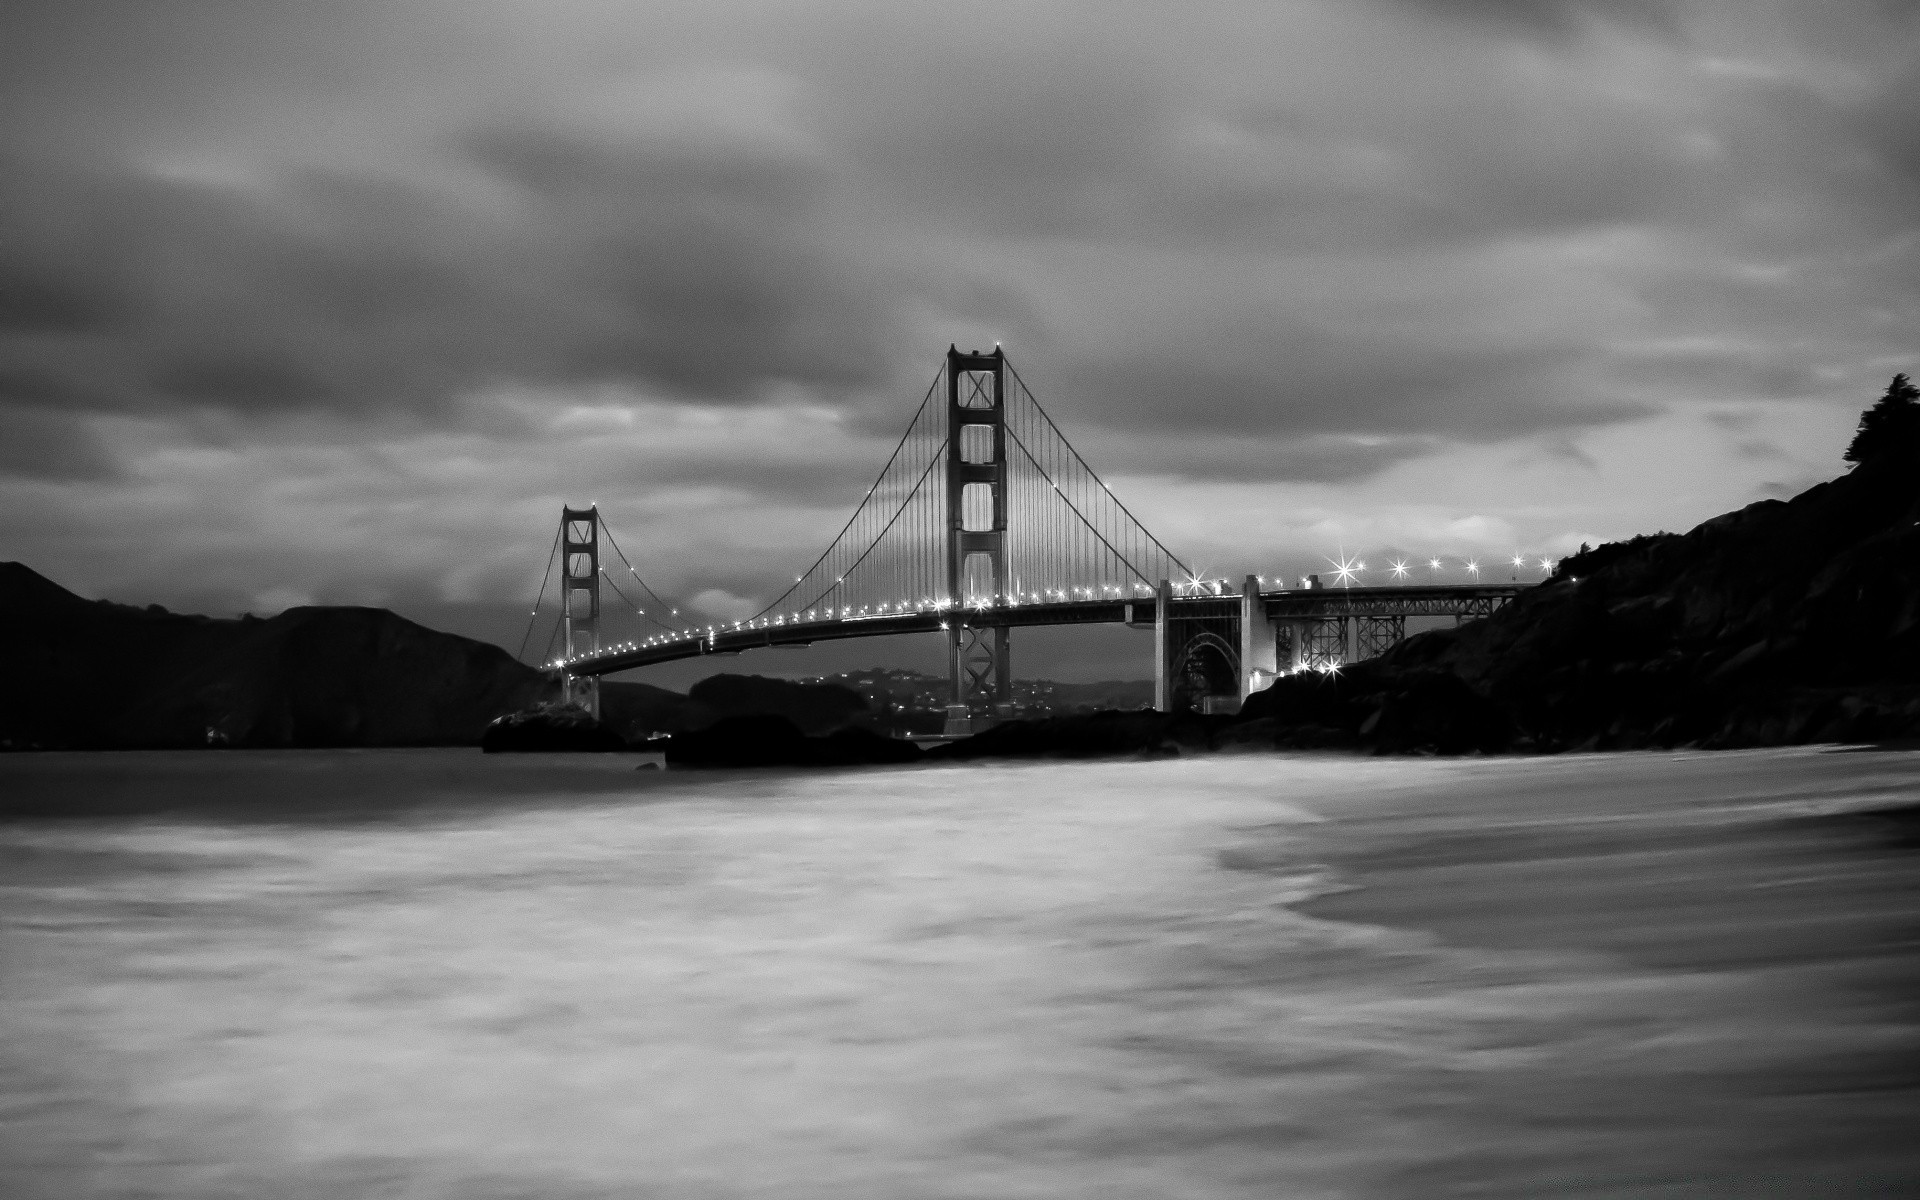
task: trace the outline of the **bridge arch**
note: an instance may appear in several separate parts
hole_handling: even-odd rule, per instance
[[[1207,697],[1237,695],[1239,687],[1240,657],[1238,650],[1223,636],[1209,629],[1194,634],[1182,648],[1171,670],[1171,707],[1176,711],[1198,711]]]

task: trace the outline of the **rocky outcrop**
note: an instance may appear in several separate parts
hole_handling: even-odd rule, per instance
[[[481,748],[488,753],[565,752],[613,752],[628,749],[628,743],[585,709],[575,706],[546,705],[532,710],[505,715],[490,722],[482,735]]]
[[[923,755],[912,742],[887,737],[861,728],[845,728],[820,737],[807,736],[785,716],[760,714],[724,718],[703,730],[675,735],[664,743],[665,762],[676,767],[726,768],[903,764],[919,760]]]

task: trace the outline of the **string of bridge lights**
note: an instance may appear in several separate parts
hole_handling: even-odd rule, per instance
[[[711,640],[722,634],[812,624],[914,618],[954,611],[985,612],[996,608],[1152,597],[1155,589],[1136,581],[1130,589],[1117,586],[1057,588],[970,597],[962,604],[949,596],[910,598],[859,606],[822,606],[745,620],[671,629],[645,638],[610,644],[587,653],[553,659],[546,665],[554,667],[668,645]],[[1485,568],[1477,558],[1430,557],[1419,561],[1392,559],[1384,569],[1390,584],[1409,584],[1424,567],[1428,575],[1460,570],[1477,580]],[[1224,596],[1234,594],[1232,579],[1194,577],[1171,583],[1174,596]],[[1331,581],[1321,585],[1346,589],[1361,584],[1369,569],[1363,560],[1344,556],[1327,559],[1332,569]],[[1515,554],[1501,564],[1519,570],[1554,571],[1558,559]],[[1281,586],[1296,578],[1299,590],[1311,588],[1312,577],[1255,575],[1259,586],[1275,585],[1277,590],[1292,590]],[[942,619],[939,629],[946,630],[950,623]]]
[[[1336,586],[1349,587],[1368,570],[1365,561],[1344,556],[1337,558],[1329,558],[1328,562],[1333,568],[1333,579]],[[1477,580],[1483,570],[1479,560],[1472,558],[1453,560],[1433,556],[1425,560],[1425,567],[1431,575],[1450,569],[1463,570]],[[1392,582],[1405,583],[1414,577],[1419,568],[1405,559],[1395,559],[1384,569]],[[1532,570],[1534,561],[1524,554],[1514,554],[1506,563],[1517,570]],[[1542,557],[1537,560],[1537,569],[1551,573],[1559,561],[1551,557]],[[1274,576],[1274,583],[1284,582],[1284,577]],[[1301,587],[1308,586],[1308,579],[1302,576]],[[1255,576],[1264,585],[1269,577]]]

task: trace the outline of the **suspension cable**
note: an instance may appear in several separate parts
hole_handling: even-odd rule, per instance
[[[1100,532],[1059,488],[1058,484],[1044,470],[1018,436],[1009,429],[1008,434],[1026,457],[1053,486],[1054,492],[1090,532],[1123,564],[1137,577],[1149,584],[1153,583],[1131,562]],[[1168,557],[1185,570],[1184,566],[1168,552]]]
[[[1095,481],[1100,483],[1104,492],[1113,499],[1115,504],[1147,537],[1164,554],[1185,572],[1192,576],[1192,570],[1150,532],[1112,491],[1073,446],[1042,406],[1009,361],[1006,368],[1012,374],[1036,412],[1044,419],[1072,455]]]
[[[640,587],[652,598],[658,608],[670,610],[677,615],[677,610],[646,583],[619,545],[609,524],[601,517],[600,528],[605,534],[609,543]],[[635,604],[630,603],[637,613],[668,632],[677,633],[688,632],[683,628],[677,628],[652,616]]]
[[[612,575],[603,564],[600,570],[607,583],[622,600],[640,616],[671,632],[678,632],[650,615],[622,591]]]
[[[537,618],[537,614],[544,597],[544,591],[551,574],[551,569],[559,547],[562,529],[557,526],[548,562],[542,576],[541,583],[534,608],[530,614],[529,621],[521,642],[515,654],[516,661],[520,660]]]
[[[866,495],[826,549],[795,583],[772,602],[748,620],[757,620],[776,609],[799,587],[802,580],[820,566],[832,553],[846,533],[866,509],[868,501],[884,481],[888,472],[913,433],[921,415],[931,401],[945,372],[944,364],[939,370],[897,445]]]
[[[826,591],[817,595],[812,603],[802,606],[802,610],[814,607],[819,600],[832,593],[866,558],[881,542],[917,494],[935,465],[940,462],[940,454],[936,452],[910,492],[885,525],[856,559]],[[947,440],[943,438],[940,451],[945,451]],[[756,619],[772,608],[770,608],[750,619]]]

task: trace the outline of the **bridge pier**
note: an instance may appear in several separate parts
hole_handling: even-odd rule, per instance
[[[948,622],[951,688],[944,731],[950,736],[980,732],[984,721],[1011,716],[1010,629],[1005,625],[969,625],[962,614],[977,607],[996,606],[1008,591],[1006,548],[1008,521],[1005,356],[997,346],[991,354],[963,353],[951,345],[947,354],[946,555],[947,592],[954,614]]]
[[[595,654],[599,650],[600,578],[600,520],[596,505],[583,510],[562,507],[562,607],[564,630],[564,654],[569,662],[580,656]],[[581,705],[597,719],[600,715],[599,677],[568,672],[563,676],[561,702]]]
[[[1258,578],[1250,574],[1243,579],[1241,598],[1240,627],[1239,700],[1243,705],[1249,696],[1270,686],[1279,673],[1278,653],[1280,639],[1274,622],[1269,619],[1261,596]]]
[[[989,727],[994,721],[1008,719],[1012,714],[1010,695],[1010,628],[1005,626],[969,626],[956,621],[949,628],[951,690],[943,732],[949,736],[966,736]]]

